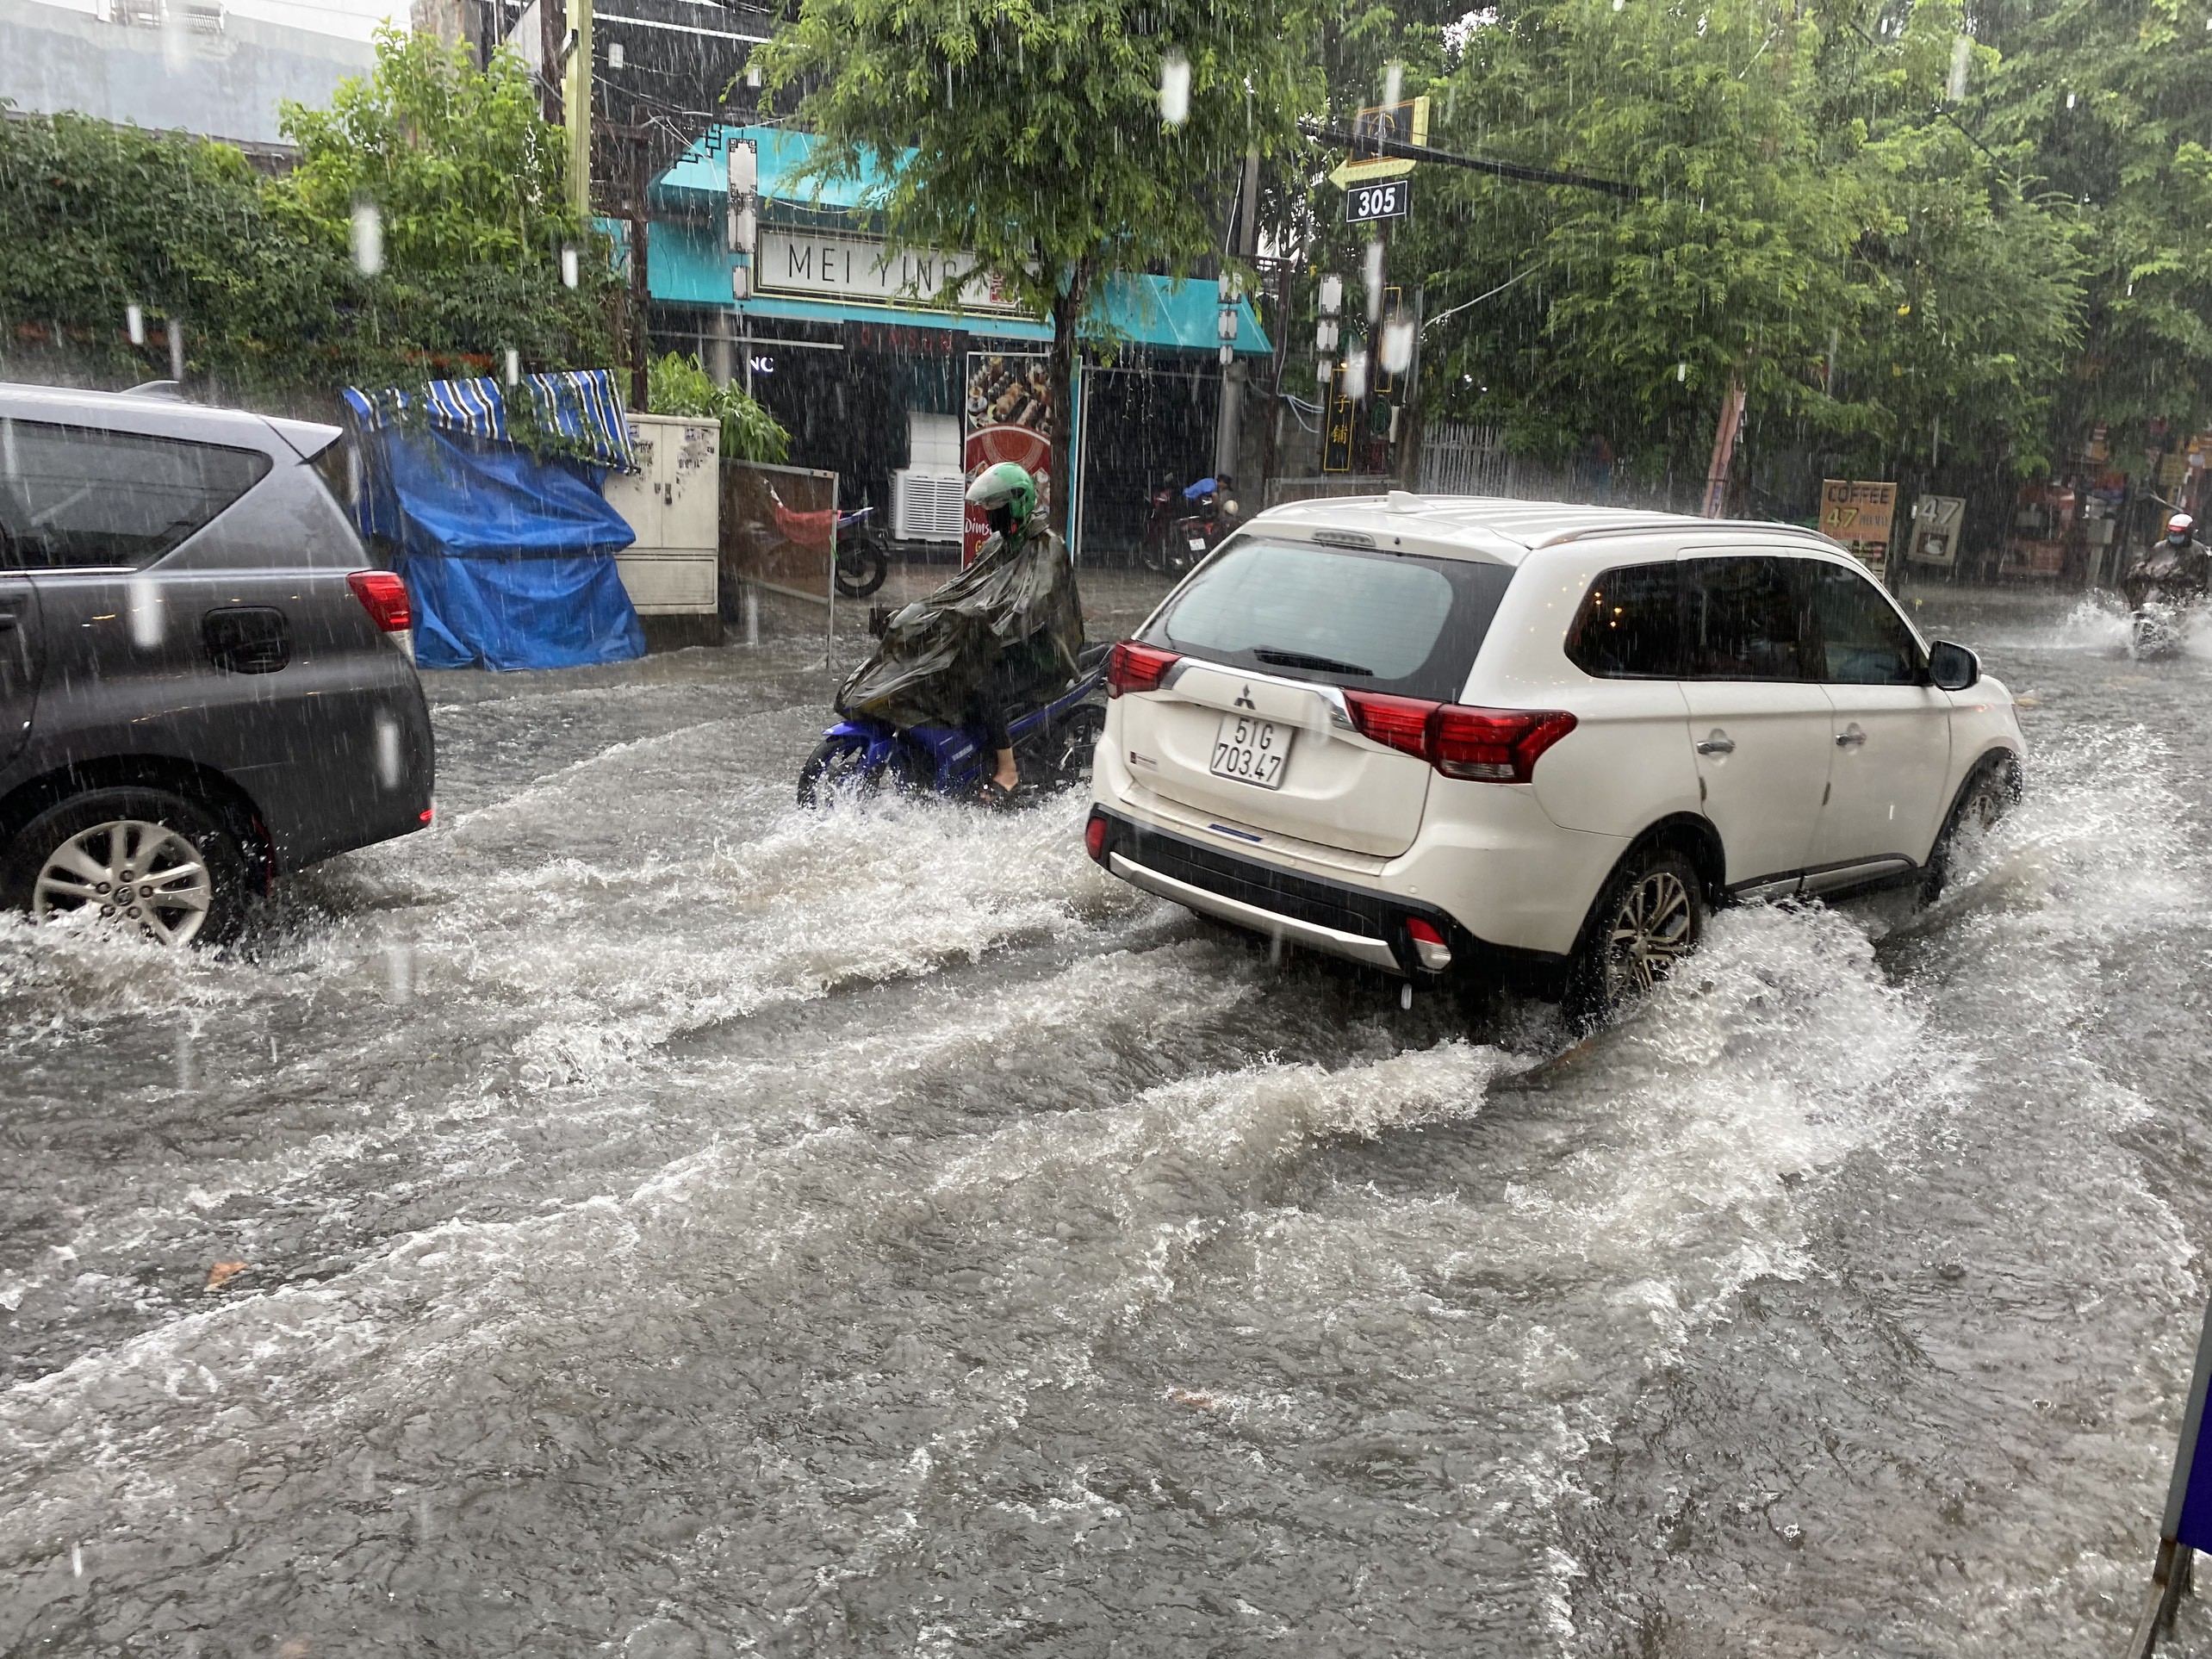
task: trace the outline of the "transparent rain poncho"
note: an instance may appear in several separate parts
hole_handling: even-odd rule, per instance
[[[892,617],[877,649],[842,686],[835,705],[842,715],[877,718],[901,727],[962,724],[974,718],[976,690],[1002,662],[1041,697],[1072,683],[1084,640],[1082,611],[1073,569],[1059,537],[1038,528],[1011,542],[996,534],[984,543],[974,564],[924,599],[909,604]]]

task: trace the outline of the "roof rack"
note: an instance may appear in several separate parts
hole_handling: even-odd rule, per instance
[[[1723,531],[1783,534],[1805,538],[1832,550],[1841,545],[1821,531],[1790,523],[1749,520],[1707,519],[1684,514],[1667,514],[1640,518],[1624,518],[1619,521],[1569,528],[1542,535],[1529,544],[1532,550],[1587,539],[1662,531],[1682,531],[1692,528]]]

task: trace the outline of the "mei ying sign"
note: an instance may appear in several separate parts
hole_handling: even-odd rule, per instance
[[[879,240],[830,234],[805,234],[764,227],[760,235],[756,286],[760,291],[908,308],[936,308],[939,289],[949,277],[966,276],[976,264],[972,255],[910,252],[892,255]],[[962,306],[968,310],[1022,314],[1019,303],[979,276],[965,282],[960,291]]]

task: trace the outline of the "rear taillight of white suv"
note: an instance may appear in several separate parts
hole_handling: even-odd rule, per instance
[[[1482,709],[1347,689],[1343,695],[1355,726],[1369,739],[1422,759],[1448,777],[1505,783],[1527,783],[1538,757],[1576,727],[1576,717],[1565,711]]]
[[[347,583],[376,625],[385,633],[406,631],[412,626],[411,606],[404,582],[397,575],[388,571],[369,570],[349,573]]]
[[[1142,693],[1158,689],[1170,669],[1181,660],[1179,655],[1124,640],[1113,646],[1105,668],[1109,699],[1128,693]]]

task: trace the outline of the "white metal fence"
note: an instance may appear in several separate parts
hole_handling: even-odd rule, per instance
[[[1424,429],[1419,470],[1420,491],[1426,494],[1459,494],[1657,508],[1670,507],[1667,489],[1631,487],[1612,463],[1589,463],[1557,469],[1509,452],[1501,427],[1435,420]]]

